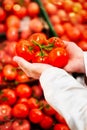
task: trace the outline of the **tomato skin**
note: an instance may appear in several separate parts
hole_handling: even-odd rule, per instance
[[[4,9],[0,6],[0,22],[4,21],[6,17],[6,13]]]
[[[69,127],[63,124],[56,124],[53,129],[54,130],[71,130],[68,128]]]
[[[4,121],[8,121],[11,117],[12,116],[11,111],[12,113],[12,108],[8,105],[4,104],[0,104],[0,122]]]
[[[13,117],[20,118],[24,118],[28,116],[29,111],[26,105],[22,103],[18,103],[14,105],[12,109],[12,113]]]
[[[52,37],[48,39],[48,43],[51,44],[55,45],[53,46],[56,47],[64,47],[64,44],[62,40],[58,37]]]
[[[2,72],[4,77],[8,80],[15,80],[16,74],[17,76],[17,71],[15,67],[14,66],[10,64],[6,64],[3,68]]]
[[[33,108],[35,109],[31,109],[29,114],[29,118],[31,122],[37,124],[35,123],[40,123],[43,118],[43,114],[41,110],[37,108]]]
[[[44,116],[40,123],[41,128],[46,129],[47,129],[51,128],[53,124],[53,120],[51,116],[44,115]]]
[[[12,122],[10,121],[8,121],[0,125],[0,130],[12,130]]]
[[[39,108],[39,102],[36,98],[32,97],[28,99],[28,105],[29,109]]]
[[[28,5],[27,9],[28,13],[28,14],[30,17],[34,17],[38,16],[39,12],[40,14],[40,9],[38,4],[35,2],[30,2]]]
[[[34,51],[32,47],[27,40],[20,40],[16,45],[16,53],[17,55],[22,57],[28,61],[31,61],[32,57],[33,57]]]
[[[56,48],[55,48],[50,52],[48,58],[49,56],[49,63],[54,66],[62,68],[63,67],[67,64],[68,60],[68,53],[67,52],[64,48],[58,47]]]
[[[48,63],[49,62],[48,58],[48,54],[44,51],[37,51],[34,56],[32,60],[33,64],[34,62],[41,63]]]
[[[66,122],[62,115],[61,115],[57,112],[56,111],[55,116],[56,120],[60,123],[66,124]]]
[[[16,94],[18,97],[22,97],[29,98],[31,96],[32,92],[32,90],[30,86],[24,83],[25,84],[22,83],[17,85],[15,90]]]
[[[81,40],[81,41],[76,44],[84,51],[87,51],[87,41],[85,40]]]
[[[24,119],[25,120],[15,120],[12,125],[12,130],[30,130],[31,129],[30,122],[28,120]]]
[[[0,95],[0,103],[4,104],[13,105],[16,101],[17,100],[15,91],[9,88],[4,88],[6,89],[2,89]]]

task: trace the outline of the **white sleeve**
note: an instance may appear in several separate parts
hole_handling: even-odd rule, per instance
[[[78,82],[69,74],[62,69],[56,68],[57,67],[53,67],[48,69],[43,72],[40,78],[40,82],[44,93],[45,98],[48,102],[56,111],[60,112],[60,113],[65,119],[67,123],[71,130],[87,130],[87,89]]]
[[[85,65],[86,75],[87,77],[87,52],[85,50],[84,53],[84,61]]]

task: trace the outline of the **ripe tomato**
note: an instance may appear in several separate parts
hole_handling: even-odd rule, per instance
[[[51,107],[46,101],[45,107],[44,105],[43,110],[45,114],[50,116],[55,115],[56,111],[52,108],[54,107]]]
[[[7,121],[7,122],[1,124],[0,126],[0,130],[12,130],[12,122],[11,121]]]
[[[12,11],[12,8],[14,4],[14,0],[3,0],[3,6],[6,11]]]
[[[20,25],[20,20],[17,16],[13,15],[9,15],[6,20],[6,25],[9,29],[9,27],[14,27],[18,29],[19,29]]]
[[[31,19],[29,25],[30,30],[34,33],[38,33],[42,32],[42,31],[44,27],[44,26],[41,19],[38,17],[34,17],[36,18]]]
[[[31,122],[37,124],[35,123],[40,123],[43,118],[43,114],[41,110],[37,108],[33,108],[35,109],[31,109],[29,114],[29,118]]]
[[[15,91],[17,96],[19,97],[23,97],[27,98],[31,96],[32,92],[32,90],[30,86],[24,83],[24,85],[22,82],[20,85],[19,83],[16,87]]]
[[[53,47],[64,47],[64,44],[62,40],[58,37],[52,37],[48,39],[48,43],[51,44],[53,44]]]
[[[39,5],[35,2],[30,2],[28,5],[27,9],[29,17],[30,16],[31,17],[35,17],[39,15],[40,11]]]
[[[70,130],[67,125],[61,124],[60,125],[59,123],[55,125],[53,129],[54,130]]]
[[[58,35],[58,36],[62,36],[64,33],[64,29],[62,25],[63,24],[55,24],[54,27],[55,30]]]
[[[43,97],[43,92],[41,86],[39,85],[33,85],[32,88],[32,96],[38,99],[41,99],[42,95]]]
[[[56,111],[55,116],[56,120],[60,123],[66,124],[66,122],[62,115],[57,112]]]
[[[27,8],[24,6],[22,6],[18,4],[14,4],[13,8],[13,12],[17,17],[22,19],[24,17],[27,15]]]
[[[19,98],[17,102],[17,103],[21,103],[27,105],[28,107],[28,98]]]
[[[20,40],[16,45],[16,53],[17,55],[22,57],[28,61],[31,61],[33,57],[34,53],[34,51],[32,45],[26,40]]]
[[[5,77],[6,80],[15,80],[16,74],[17,76],[17,71],[15,67],[14,66],[10,64],[6,64],[3,68],[2,72],[4,77]]]
[[[19,83],[24,83],[29,81],[29,77],[21,70],[18,70],[20,71],[16,71],[18,72],[16,77],[15,80]]]
[[[6,30],[5,24],[1,23],[0,24],[0,34],[5,32]]]
[[[0,6],[0,22],[4,21],[6,17],[6,13],[4,9]]]
[[[25,104],[21,103],[18,103],[14,105],[12,109],[12,113],[13,117],[18,118],[23,118],[27,117],[29,112],[28,108]]]
[[[0,104],[0,122],[3,121],[7,121],[11,118],[12,114],[11,115],[12,109],[9,105],[4,104]]]
[[[32,97],[28,99],[28,105],[29,109],[39,108],[39,102],[36,98]]]
[[[68,60],[68,56],[69,57],[67,52],[64,48],[60,47],[56,47],[58,48],[55,48],[50,52],[48,57],[49,59],[49,63],[54,66],[62,68],[63,67],[67,64]]]
[[[84,51],[87,51],[87,41],[85,40],[81,40],[81,41],[76,44]]]
[[[30,130],[31,128],[30,122],[28,120],[24,119],[25,120],[15,120],[12,124],[12,130]]]
[[[48,63],[49,62],[48,59],[48,53],[44,51],[37,51],[34,55],[33,59],[32,60],[33,64],[34,62],[41,63]]]
[[[4,88],[6,89],[2,89],[0,92],[0,103],[8,104],[9,105],[13,105],[16,101],[16,95],[15,91],[9,88]]]
[[[41,128],[46,129],[51,129],[51,128],[53,124],[53,118],[50,116],[44,115],[43,118],[40,123]]]
[[[56,14],[57,11],[57,7],[54,5],[50,3],[46,3],[45,6],[46,11],[49,15],[53,15]]]

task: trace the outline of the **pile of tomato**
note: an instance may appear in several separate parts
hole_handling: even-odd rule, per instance
[[[40,84],[38,80],[35,80],[25,74],[18,66],[13,60],[14,55],[20,56],[30,62],[46,63],[62,68],[67,64],[69,56],[65,48],[64,44],[62,40],[70,41],[74,42],[85,51],[87,51],[87,0],[41,0],[42,3],[52,25],[58,37],[52,36],[49,35],[49,27],[41,14],[40,8],[36,1],[38,0],[0,0],[0,130],[58,130],[69,130],[69,129],[62,115],[54,110],[46,101]]]

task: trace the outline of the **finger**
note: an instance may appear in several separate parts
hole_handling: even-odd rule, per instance
[[[17,61],[17,63],[22,70],[29,76],[30,70],[32,68],[32,64],[24,59],[18,56],[14,56],[13,59],[16,63]]]

